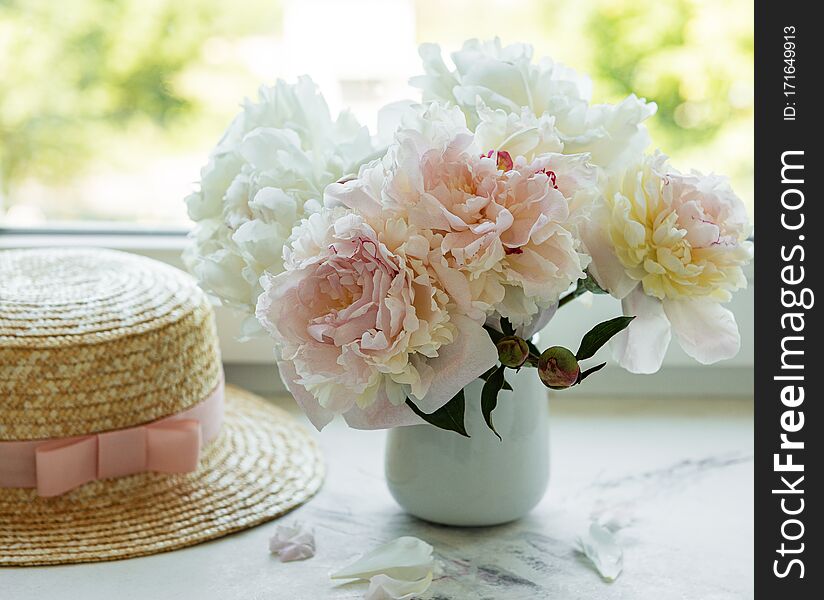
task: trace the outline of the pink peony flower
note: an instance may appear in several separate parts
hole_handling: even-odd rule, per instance
[[[586,155],[541,154],[529,159],[512,155],[503,148],[479,148],[475,136],[466,129],[461,112],[434,104],[422,111],[418,125],[408,119],[383,161],[364,166],[356,180],[327,187],[326,203],[340,204],[376,216],[385,211],[408,220],[409,224],[429,233],[430,262],[450,296],[465,313],[480,321],[491,315],[505,316],[516,326],[528,324],[543,309],[551,307],[571,284],[583,276],[589,258],[579,251],[569,204],[579,191],[593,187],[594,171],[586,165]]]
[[[278,343],[278,367],[287,386],[317,429],[323,428],[336,414],[343,414],[349,425],[358,428],[383,428],[424,422],[404,403],[409,395],[423,412],[434,412],[495,363],[498,352],[482,327],[465,316],[448,312],[449,298],[428,269],[429,242],[402,219],[368,220],[361,215],[336,207],[311,216],[296,228],[284,257],[285,272],[267,278],[255,315]]]

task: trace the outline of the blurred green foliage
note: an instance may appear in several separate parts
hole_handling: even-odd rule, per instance
[[[28,176],[54,181],[68,179],[86,166],[103,148],[99,140],[123,135],[136,125],[162,130],[199,111],[199,99],[178,89],[176,79],[199,60],[204,42],[211,37],[252,31],[272,25],[272,9],[259,10],[264,2],[250,2],[248,11],[238,11],[234,5],[220,0],[0,0],[0,190],[6,190]]]
[[[14,189],[31,180],[47,186],[69,182],[115,156],[130,163],[159,155],[198,154],[218,137],[243,95],[253,92],[255,77],[238,69],[238,46],[255,36],[271,39],[282,34],[282,4],[299,0],[246,0],[242,3],[205,0],[0,0],[0,196],[15,201]],[[740,196],[752,203],[753,33],[752,3],[740,0],[433,0],[415,0],[418,41],[434,41],[455,49],[464,38],[500,36],[504,42],[527,41],[536,45],[536,55],[550,55],[593,77],[595,102],[614,101],[632,92],[657,102],[660,111],[649,123],[654,141],[683,169],[694,167],[729,174]],[[58,202],[46,212],[57,217],[73,214],[71,210],[60,211]],[[209,59],[210,55],[232,54],[230,58]],[[84,219],[98,208],[80,214]]]
[[[629,2],[601,0],[589,16],[587,29],[594,47],[592,76],[601,81],[610,96],[618,97],[633,93],[655,100],[659,107],[653,126],[657,141],[665,147],[699,146],[709,144],[730,121],[740,118],[752,119],[753,23],[746,13],[738,11],[745,3],[715,0],[711,3],[692,0],[636,0]]]
[[[3,85],[0,89],[0,178],[6,188],[24,177],[64,178],[81,168],[95,154],[95,139],[136,119],[148,119],[161,126],[191,109],[191,101],[177,94],[167,83],[199,52],[200,34],[205,17],[201,4],[185,1],[161,5],[144,2],[84,0],[71,2],[51,2],[47,0],[24,0],[0,3],[0,71]]]

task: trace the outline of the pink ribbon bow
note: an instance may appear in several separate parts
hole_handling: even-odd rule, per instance
[[[35,450],[38,496],[47,497],[60,495],[76,487],[97,479],[119,477],[151,471],[166,473],[184,473],[194,471],[199,461],[201,438],[200,423],[195,420],[187,419],[132,428],[87,436],[69,441],[54,441],[43,444]]]
[[[58,496],[86,483],[100,479],[119,477],[145,472],[178,473],[192,472],[197,468],[202,447],[218,435],[223,415],[223,385],[222,381],[205,400],[185,411],[154,422],[124,429],[62,439],[0,442],[0,487],[36,487],[39,496],[45,497]]]

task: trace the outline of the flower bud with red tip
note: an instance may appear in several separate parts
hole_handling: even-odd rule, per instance
[[[553,346],[544,351],[540,357],[538,365],[538,371],[541,381],[548,387],[554,389],[565,389],[575,384],[580,374],[580,367],[575,356],[569,349],[559,346]]]

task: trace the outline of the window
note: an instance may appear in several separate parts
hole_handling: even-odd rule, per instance
[[[0,226],[36,228],[49,226],[93,228],[97,224],[181,231],[189,226],[182,199],[191,189],[202,163],[245,96],[254,96],[258,84],[309,73],[321,87],[333,111],[349,105],[361,121],[374,128],[377,108],[387,102],[416,96],[406,79],[420,71],[415,46],[422,41],[438,41],[447,51],[458,47],[464,38],[501,36],[504,41],[532,41],[538,55],[547,54],[593,76],[595,100],[611,101],[634,91],[657,101],[660,110],[649,125],[654,141],[671,151],[675,164],[729,174],[737,191],[752,209],[753,27],[752,4],[743,0],[657,2],[653,0],[582,0],[574,3],[545,0],[361,0],[247,0],[238,4],[215,0],[68,0],[0,2]]]
[[[183,200],[199,177],[199,170],[245,96],[255,96],[259,85],[308,73],[318,83],[334,113],[347,106],[374,131],[379,106],[419,95],[406,80],[421,71],[416,49],[420,42],[435,41],[448,53],[472,37],[532,42],[537,56],[548,55],[592,76],[594,101],[616,101],[634,91],[659,103],[659,113],[648,122],[654,144],[669,150],[676,166],[729,174],[738,193],[753,211],[753,6],[745,0],[575,0],[247,0],[231,3],[220,0],[8,0],[0,3],[0,248],[49,245],[96,245],[139,253],[181,267],[182,233],[190,227]],[[660,374],[626,383],[622,370],[608,368],[586,394],[614,395],[617,388],[657,397],[684,386],[668,386],[667,381],[690,381],[695,393],[738,395],[751,392],[753,288],[733,300],[742,334],[742,354],[695,380],[693,362],[673,345]],[[271,345],[265,338],[243,344],[236,340],[242,317],[222,306],[216,311],[223,358],[230,376],[259,391],[280,390],[271,362]],[[581,303],[569,309],[581,316],[553,322],[553,336],[561,343],[575,344],[580,338],[579,324],[613,316],[616,309],[610,298],[598,297],[591,306]]]

